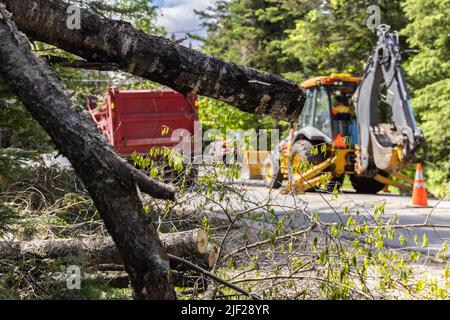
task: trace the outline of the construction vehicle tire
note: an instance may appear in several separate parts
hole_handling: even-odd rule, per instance
[[[298,154],[303,162],[306,160],[313,165],[317,165],[326,160],[326,155],[321,152],[320,149],[319,143],[315,143],[308,140],[298,140],[292,145],[291,154],[292,158]],[[318,147],[318,151],[317,154],[311,153],[314,147]]]
[[[308,140],[298,140],[292,145],[291,154],[291,161],[289,161],[288,169],[288,173],[289,181],[291,181],[294,174],[292,168],[293,162],[295,166],[298,161],[304,162],[307,161],[314,166],[321,163],[326,160],[326,155],[321,152],[319,146],[317,154],[311,152],[313,148],[318,146],[320,143],[314,143]],[[315,189],[309,189],[305,191],[311,191]]]
[[[282,185],[283,177],[280,166],[280,162],[278,158],[270,156],[265,159],[263,165],[262,174],[264,183],[267,188],[274,189],[279,189]]]
[[[385,185],[379,182],[372,178],[364,177],[359,177],[351,174],[350,179],[353,187],[356,191],[357,193],[368,194],[375,194],[382,190],[383,189]]]

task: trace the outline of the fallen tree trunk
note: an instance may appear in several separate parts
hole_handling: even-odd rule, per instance
[[[147,224],[147,218],[138,194],[137,185],[144,191],[155,197],[166,199],[174,199],[175,193],[171,187],[151,180],[145,175],[129,165],[116,154],[106,139],[97,129],[90,117],[81,110],[73,107],[68,97],[58,82],[52,70],[32,53],[28,42],[17,30],[4,6],[0,4],[0,38],[2,42],[0,49],[0,76],[7,82],[11,89],[20,99],[33,116],[49,134],[59,151],[69,159],[73,167],[84,183],[96,206],[123,259],[126,270],[130,277],[136,299],[175,299],[175,294],[170,279],[170,268],[167,258],[161,257],[158,234],[153,226]]]
[[[87,10],[81,9],[81,29],[68,29],[67,22],[69,17],[67,13],[68,3],[60,0],[0,0],[6,5],[21,30],[34,39],[51,44],[81,57],[90,62],[108,63],[119,69],[170,87],[182,93],[196,93],[226,102],[246,112],[269,115],[285,120],[296,121],[302,110],[305,99],[305,91],[295,84],[279,76],[236,65],[177,44],[165,38],[149,35],[133,28],[130,24],[101,17]]]
[[[24,241],[0,241],[0,260],[19,261],[32,258],[37,259],[65,259],[80,258],[85,262],[92,266],[101,265],[105,266],[110,265],[115,269],[119,265],[123,264],[123,260],[112,238],[108,238],[101,239],[60,239],[46,240]],[[208,245],[207,237],[204,231],[200,229],[193,230],[176,233],[161,234],[160,238],[164,252],[177,256],[189,259],[194,262],[210,268],[217,260],[217,248],[213,245]],[[102,270],[108,270],[106,267]]]
[[[160,238],[167,253],[170,253],[176,256],[185,257],[201,255],[207,253],[208,243],[208,238],[206,234],[203,230],[199,229],[192,230],[175,233],[161,234]]]
[[[117,274],[95,275],[85,275],[83,276],[83,280],[88,280],[99,283],[105,284],[113,288],[122,289],[129,288],[130,284],[130,280],[128,275],[123,273],[119,273]],[[58,279],[62,280],[63,284],[66,281],[65,276],[60,276]]]
[[[217,245],[209,243],[206,252],[202,254],[194,256],[192,254],[185,257],[190,259],[193,263],[205,269],[211,270],[215,265],[218,260],[219,256],[219,249]],[[123,265],[112,262],[113,263],[108,263],[93,265],[94,268],[100,271],[124,271]],[[171,261],[171,269],[183,270],[187,270],[185,266],[181,264],[177,264]]]
[[[85,281],[86,280],[107,285],[113,288],[124,289],[130,287],[130,281],[129,277],[126,273],[122,272],[107,272],[109,273],[95,274],[83,274],[82,280]],[[196,290],[199,292],[203,291],[202,288],[207,286],[207,282],[201,276],[188,274],[188,275],[175,272],[173,274],[173,282],[174,286],[178,287],[187,288],[192,288],[196,287]],[[67,280],[67,274],[59,274],[54,276],[56,282],[58,282],[64,285]]]

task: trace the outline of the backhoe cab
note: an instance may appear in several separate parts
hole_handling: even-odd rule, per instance
[[[359,78],[346,74],[333,74],[329,76],[315,77],[304,82],[300,85],[306,89],[307,99],[298,121],[298,128],[291,128],[290,135],[281,142],[278,150],[274,152],[264,161],[262,175],[267,187],[279,188],[286,177],[289,181],[286,192],[294,191],[300,193],[324,183],[323,174],[328,175],[328,189],[341,187],[345,174],[349,175],[353,186],[359,193],[376,193],[388,185],[392,185],[406,191],[411,189],[413,180],[397,172],[412,160],[414,153],[423,142],[423,136],[414,119],[405,82],[400,64],[401,58],[398,46],[398,33],[390,33],[388,26],[382,25],[377,29],[378,41],[369,59],[363,77]]]

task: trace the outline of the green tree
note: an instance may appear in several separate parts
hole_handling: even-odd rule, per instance
[[[18,148],[32,150],[36,150],[40,152],[47,152],[51,149],[50,144],[50,139],[46,133],[23,106],[21,103],[11,96],[7,97],[3,96],[3,107],[0,106],[0,148],[6,148],[11,146]]]
[[[154,0],[115,0],[111,1],[105,0],[76,0],[81,6],[89,8],[98,14],[107,16],[116,19],[130,22],[136,27],[148,33],[160,34],[164,32],[163,28],[156,26],[155,22],[158,14],[157,11],[157,7],[153,4]]]
[[[208,35],[204,40],[203,50],[207,53],[221,57],[231,61],[264,70],[281,74],[295,81],[301,81],[314,76],[335,72],[348,72],[362,75],[364,64],[372,48],[375,38],[374,32],[367,28],[366,21],[370,15],[367,11],[369,5],[376,4],[380,6],[382,23],[390,24],[394,30],[400,30],[405,26],[407,21],[401,10],[400,0],[387,0],[373,1],[359,0],[355,1],[345,0],[288,0],[284,1],[270,0],[234,0],[228,1],[218,0],[214,6],[203,12],[199,13],[204,26],[208,29]]]
[[[381,14],[381,23],[391,25],[393,30],[399,30],[406,26],[407,20],[402,13],[400,0],[381,0],[377,1],[357,0],[329,0],[316,1],[292,0],[287,5],[293,10],[305,10],[304,2],[308,3],[307,10],[302,19],[297,20],[294,28],[285,31],[288,36],[283,42],[284,54],[297,58],[303,64],[303,73],[296,76],[300,79],[304,79],[314,76],[337,72],[346,72],[358,75],[362,74],[364,64],[371,50],[375,40],[375,33],[365,25],[370,15],[367,11],[369,6],[374,4],[379,6]]]
[[[0,78],[0,147],[12,147],[47,152],[54,149],[48,136],[31,116],[21,103],[17,101]],[[116,73],[99,71],[64,68],[53,65],[66,87],[71,93],[74,104],[84,107],[86,103],[86,96],[103,94],[108,86],[115,85],[125,88],[130,87],[139,88],[153,87],[154,83],[142,80],[124,73]],[[164,35],[164,30],[154,24],[157,16],[157,9],[153,4],[153,0],[77,0],[76,3],[83,7],[87,7],[100,14],[131,23],[145,32]],[[37,42],[33,44],[37,54],[43,56],[54,55],[74,59],[78,58],[52,46]]]
[[[245,130],[249,129],[253,129],[257,130],[265,128],[273,128],[277,126],[277,121],[269,117],[264,117],[257,115],[243,112],[223,102],[202,96],[199,100],[199,115],[204,129],[219,129],[224,134],[227,129],[241,129]]]
[[[450,0],[405,0],[404,5],[404,11],[410,22],[401,33],[408,37],[408,43],[413,47],[418,49],[419,53],[413,56],[406,67],[407,74],[414,88],[412,103],[415,112],[426,139],[426,161],[425,172],[427,176],[429,185],[434,186],[433,191],[441,191],[448,192],[450,188],[450,109],[448,105],[450,98],[450,16],[449,12]]]
[[[296,59],[282,54],[280,43],[285,37],[285,30],[295,26],[296,12],[287,10],[283,5],[283,1],[273,0],[233,0],[229,1],[219,0],[212,7],[205,11],[199,13],[203,26],[208,30],[208,35],[204,40],[203,51],[230,61],[274,73],[283,73],[298,69],[300,65]]]
[[[295,58],[283,55],[280,41],[285,38],[284,30],[293,27],[296,16],[283,6],[283,1],[271,0],[217,0],[210,8],[201,12],[196,12],[199,16],[202,24],[208,32],[207,38],[199,38],[203,43],[202,51],[229,61],[266,71],[281,74],[300,69],[300,65]],[[205,127],[224,130],[240,128],[244,129],[276,128],[287,129],[287,124],[264,117],[246,113],[211,99],[203,98],[200,104],[200,117]]]

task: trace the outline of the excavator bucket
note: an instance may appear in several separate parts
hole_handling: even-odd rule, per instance
[[[414,118],[408,92],[401,65],[401,58],[397,33],[389,31],[390,27],[386,25],[381,25],[377,30],[378,39],[377,44],[368,60],[365,73],[358,88],[353,97],[358,119],[359,143],[359,154],[357,160],[357,170],[358,174],[364,174],[373,169],[385,170],[390,168],[396,154],[395,147],[401,147],[401,158],[410,160],[423,141],[423,135]],[[389,107],[388,115],[383,119],[380,107],[383,103]],[[384,87],[387,92],[384,98],[380,93],[380,88]]]

